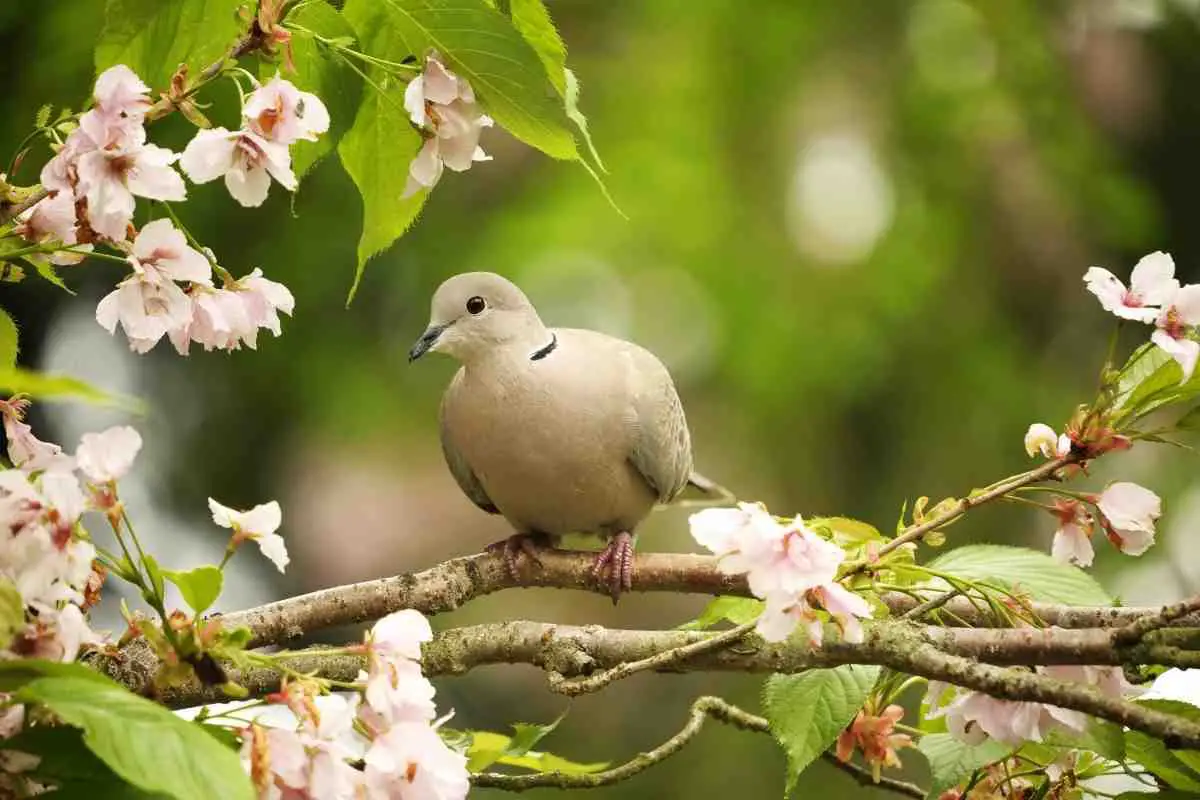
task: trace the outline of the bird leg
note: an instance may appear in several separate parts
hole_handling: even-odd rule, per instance
[[[622,590],[630,590],[632,586],[634,543],[632,533],[622,531],[610,538],[605,548],[596,557],[592,571],[595,578],[602,580],[606,570],[609,574],[608,581],[612,598],[615,606]]]
[[[501,552],[506,566],[511,577],[516,581],[520,581],[520,574],[518,566],[518,559],[521,553],[527,555],[532,562],[538,566],[542,565],[538,550],[548,544],[544,535],[536,533],[516,533],[504,539],[487,546],[486,550],[490,552]]]

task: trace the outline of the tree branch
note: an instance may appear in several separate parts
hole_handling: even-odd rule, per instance
[[[675,754],[700,732],[707,717],[745,730],[763,733],[770,733],[767,719],[749,713],[717,697],[703,695],[692,704],[689,719],[680,731],[652,750],[641,753],[618,767],[591,774],[571,774],[552,772],[524,775],[508,775],[491,772],[478,773],[472,777],[473,785],[518,792],[545,787],[568,789],[596,788],[613,784],[635,775]],[[824,759],[852,777],[861,785],[882,788],[910,797],[924,799],[926,792],[915,784],[885,777],[876,782],[869,772],[853,764],[841,762],[828,753],[824,753]]]
[[[540,551],[541,567],[521,558],[516,578],[510,574],[501,555],[487,552],[446,561],[423,571],[325,589],[223,616],[226,626],[247,626],[252,632],[252,646],[286,643],[329,627],[370,622],[407,607],[432,615],[451,611],[476,598],[505,589],[539,587],[581,590],[607,595],[610,589],[592,576],[593,553],[550,549]],[[716,557],[681,553],[645,553],[636,555],[632,591],[710,594],[750,597],[744,576],[723,574],[718,568]],[[1034,603],[1031,608],[1046,624],[1066,628],[1093,628],[1125,625],[1144,616],[1160,613],[1160,608],[1077,607]],[[1007,627],[1007,623],[963,598],[954,598],[943,607],[968,625]],[[917,599],[893,592],[882,597],[895,616],[918,607]],[[1200,615],[1191,614],[1170,622],[1177,626],[1200,626]]]

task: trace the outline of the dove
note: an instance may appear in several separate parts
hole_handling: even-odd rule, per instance
[[[655,355],[635,344],[602,333],[581,329],[546,327],[528,297],[513,282],[490,272],[456,274],[440,285],[432,299],[429,325],[408,353],[410,363],[431,352],[446,354],[462,364],[443,395],[440,411],[441,443],[447,466],[463,492],[483,511],[504,516],[516,533],[491,547],[502,550],[508,569],[515,574],[521,552],[538,563],[538,547],[572,533],[591,534],[606,540],[594,563],[593,575],[607,584],[615,603],[623,589],[631,589],[635,530],[657,504],[670,502],[688,484],[692,465],[691,442],[684,411],[668,370]]]

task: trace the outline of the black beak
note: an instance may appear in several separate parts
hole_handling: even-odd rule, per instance
[[[411,348],[408,355],[408,359],[410,363],[418,359],[426,353],[436,342],[441,334],[447,326],[443,325],[438,326],[436,325],[428,328]]]

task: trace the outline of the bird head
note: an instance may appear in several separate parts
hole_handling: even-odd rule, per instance
[[[515,284],[494,273],[472,272],[457,275],[443,282],[432,298],[429,326],[409,351],[410,363],[428,352],[441,352],[467,363],[499,348],[514,347],[528,347],[532,351],[544,345],[550,336],[528,298]]]

